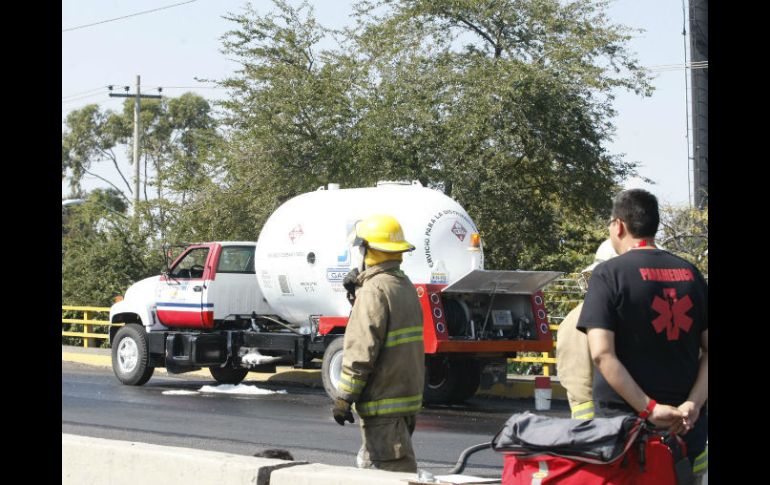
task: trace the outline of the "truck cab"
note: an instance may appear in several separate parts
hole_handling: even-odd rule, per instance
[[[215,242],[191,245],[176,259],[167,272],[159,278],[156,296],[156,308],[158,321],[167,327],[200,328],[204,329],[225,328],[230,324],[241,324],[248,319],[252,312],[270,313],[269,306],[263,301],[254,266],[255,242]]]

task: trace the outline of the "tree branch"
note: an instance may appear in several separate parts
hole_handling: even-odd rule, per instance
[[[87,169],[83,168],[84,173],[86,173],[99,179],[107,183],[113,187],[118,193],[118,194],[126,200],[126,202],[130,202],[130,201],[120,189],[116,187],[113,183],[106,179],[96,174],[91,172]]]
[[[100,148],[99,151],[104,156],[110,160],[113,164],[117,172],[120,176],[128,188],[129,192],[132,192],[130,184],[125,177],[119,167],[117,162],[117,158],[112,151],[112,149],[106,150]]]
[[[495,57],[499,57],[498,52],[502,50],[499,46],[488,34],[472,23],[461,16],[456,16],[455,19],[460,22],[464,24],[486,40],[492,45],[496,53]],[[452,18],[450,14],[445,11],[444,14]]]

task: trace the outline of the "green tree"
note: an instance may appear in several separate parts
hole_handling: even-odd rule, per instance
[[[218,169],[221,138],[217,131],[218,123],[213,116],[210,104],[203,98],[191,92],[178,97],[144,101],[141,106],[140,119],[142,145],[140,162],[144,176],[140,189],[140,205],[137,210],[150,233],[161,239],[176,237],[176,220],[186,216],[188,199],[215,175]],[[80,182],[85,174],[94,175],[108,183],[117,195],[127,202],[133,198],[133,185],[121,171],[117,155],[122,148],[127,158],[132,159],[134,100],[128,99],[124,103],[122,112],[101,111],[97,105],[90,105],[73,112],[67,117],[65,130],[62,135],[62,176],[70,169],[73,194],[81,194]],[[109,162],[124,184],[117,186],[91,171],[94,164]]]
[[[405,51],[415,52],[411,57],[432,58],[436,77],[447,84],[437,91],[448,93],[441,104],[443,132],[435,163],[433,185],[441,187],[465,206],[480,226],[489,252],[489,267],[571,269],[569,259],[553,259],[553,255],[566,254],[571,221],[587,222],[608,213],[612,194],[619,188],[618,183],[633,172],[635,167],[608,153],[603,146],[612,134],[612,89],[633,89],[641,95],[649,92],[650,86],[624,47],[629,35],[623,28],[609,24],[604,13],[606,2],[580,1],[563,3],[548,0],[498,1],[425,1],[388,0],[362,3],[361,11],[365,16],[378,11],[362,32],[362,43],[387,66],[403,61]],[[395,41],[397,48],[382,46]],[[586,239],[587,229],[578,239]]]
[[[539,0],[500,1],[484,0],[429,1],[386,0],[357,3],[357,27],[334,33],[317,24],[306,2],[295,9],[283,1],[275,1],[276,11],[262,16],[248,6],[242,14],[229,16],[238,26],[224,37],[224,51],[239,61],[243,69],[221,83],[234,93],[224,104],[229,142],[226,190],[238,191],[240,187],[258,187],[259,204],[249,221],[252,232],[282,200],[333,180],[347,186],[366,186],[379,179],[417,179],[456,198],[477,222],[485,242],[487,267],[575,270],[575,253],[592,254],[598,241],[594,233],[597,222],[608,216],[612,197],[625,177],[634,174],[635,167],[603,148],[612,135],[613,89],[629,89],[648,95],[651,87],[625,46],[630,32],[606,20],[606,2]],[[341,40],[337,49],[320,50],[317,45],[325,35],[335,35]]]
[[[110,306],[114,297],[122,293],[129,285],[138,280],[158,273],[163,266],[159,251],[150,251],[149,234],[145,231],[138,233],[128,230],[125,200],[113,189],[107,190],[97,189],[89,194],[83,204],[62,207],[62,304],[77,305]]]
[[[115,193],[127,201],[128,199],[124,193],[132,194],[132,189],[126,177],[121,171],[115,149],[129,128],[125,125],[125,121],[118,115],[108,110],[103,112],[95,103],[69,113],[66,119],[66,128],[62,135],[62,177],[64,178],[69,168],[71,172],[69,184],[73,195],[82,195],[80,184],[86,174],[96,177],[115,189]],[[93,164],[102,162],[110,162],[126,187],[115,185],[110,181],[91,171]]]
[[[217,186],[211,186],[198,193],[197,207],[214,209],[197,220],[198,234],[215,228],[222,234],[255,239],[263,223],[280,204],[291,197],[314,189],[331,181],[358,186],[362,184],[356,175],[355,120],[363,107],[357,104],[355,90],[356,67],[342,58],[337,59],[329,52],[318,52],[317,45],[329,31],[316,22],[307,2],[295,9],[283,1],[275,1],[275,10],[261,16],[249,5],[240,13],[226,17],[238,26],[224,36],[224,52],[238,60],[242,67],[234,76],[220,82],[232,95],[222,105],[226,111],[223,121],[228,128],[228,140],[221,178]]]
[[[661,208],[661,222],[657,240],[669,251],[693,263],[707,279],[708,271],[708,207],[700,209],[689,207],[678,207],[669,205]]]

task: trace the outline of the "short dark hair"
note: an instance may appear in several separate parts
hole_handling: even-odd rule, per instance
[[[625,224],[631,236],[635,238],[653,238],[657,232],[660,220],[659,215],[659,211],[657,198],[652,194],[642,189],[631,189],[620,192],[613,201],[612,216],[613,219],[617,218],[622,220]]]

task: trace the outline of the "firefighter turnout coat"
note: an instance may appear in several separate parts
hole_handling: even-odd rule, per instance
[[[386,261],[367,269],[358,276],[356,297],[344,336],[343,361],[340,379],[341,398],[355,404],[355,410],[362,418],[407,416],[417,414],[421,407],[424,382],[424,357],[422,312],[414,285],[400,269],[400,261]]]

